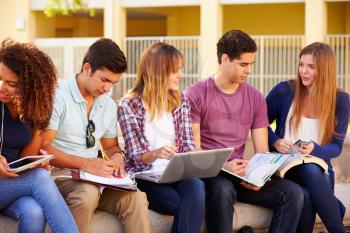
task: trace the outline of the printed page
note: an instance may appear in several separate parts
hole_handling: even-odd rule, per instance
[[[244,178],[258,184],[264,182],[266,178],[270,177],[281,164],[281,162],[285,162],[285,158],[283,154],[271,154],[267,153],[265,154],[257,154],[249,161],[247,174]]]
[[[295,161],[300,161],[300,163],[303,159],[305,157],[301,154],[300,153],[296,154],[291,154],[284,164],[279,168],[279,170],[283,170],[284,168],[290,164]]]
[[[80,178],[83,180],[91,181],[97,183],[106,185],[117,186],[130,186],[134,185],[134,182],[129,175],[127,175],[124,177],[111,177],[111,178],[94,175],[86,171],[82,170],[80,170]]]

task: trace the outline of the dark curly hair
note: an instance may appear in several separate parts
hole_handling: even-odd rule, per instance
[[[13,102],[21,120],[32,130],[44,130],[48,127],[53,107],[55,89],[57,84],[57,79],[55,66],[49,56],[34,46],[28,43],[20,43],[8,38],[1,42],[0,53],[0,62],[5,65],[19,77],[19,79],[16,93],[13,98]]]
[[[253,53],[257,51],[257,46],[254,40],[247,34],[239,30],[233,30],[226,32],[219,40],[217,44],[217,51],[218,63],[221,64],[221,58],[223,54],[227,54],[228,58],[229,56],[230,61],[240,58],[241,54],[244,53]]]

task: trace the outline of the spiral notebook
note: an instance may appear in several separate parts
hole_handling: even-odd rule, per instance
[[[80,169],[81,170],[72,170],[71,174],[73,178],[79,180],[88,182],[101,185],[109,188],[127,191],[135,191],[137,190],[137,186],[134,178],[132,175],[128,174],[124,177],[104,177],[95,175],[88,172]]]

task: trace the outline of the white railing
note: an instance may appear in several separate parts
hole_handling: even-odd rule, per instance
[[[123,89],[124,93],[131,88],[136,78],[137,68],[142,53],[151,43],[160,41],[168,43],[174,46],[182,52],[185,58],[185,64],[183,74],[180,85],[182,90],[191,84],[195,82],[200,79],[199,69],[200,65],[199,44],[199,36],[182,36],[174,37],[169,36],[165,37],[129,37],[125,38],[125,46],[126,56],[128,64],[128,69],[126,77],[123,80]]]
[[[336,61],[337,68],[336,66],[337,74],[337,86],[345,90],[349,90],[349,70],[350,62],[349,58],[350,48],[350,35],[327,35],[326,38],[326,42],[332,46],[335,52],[336,56]]]
[[[295,78],[297,69],[298,60],[298,56],[301,49],[304,46],[305,40],[303,35],[287,35],[279,36],[252,36],[255,41],[256,41],[258,49],[256,56],[255,65],[254,63],[252,73],[248,79],[248,82],[257,88],[265,95],[279,82]]]
[[[298,56],[305,43],[304,35],[285,35],[283,36],[252,36],[258,45],[258,50],[252,72],[248,82],[257,88],[266,95],[278,82],[295,78],[297,69],[298,60]],[[124,94],[131,88],[136,78],[137,66],[139,62],[140,56],[146,47],[153,42],[159,41],[163,41],[173,45],[179,49],[185,56],[185,64],[183,77],[181,81],[181,90],[203,77],[208,74],[200,74],[201,61],[200,54],[200,45],[198,36],[189,36],[187,37],[129,37],[125,38],[124,48],[128,64],[128,70],[127,74],[124,78],[122,84],[116,91],[119,97]],[[82,59],[87,49],[97,38],[66,38],[58,39],[38,39],[34,40],[35,44],[49,54],[57,68],[60,79],[70,78],[75,73],[80,71]],[[348,91],[350,87],[349,74],[350,62],[349,58],[350,48],[350,35],[327,35],[326,40],[335,50],[337,61],[337,86]]]
[[[58,74],[59,79],[69,79],[75,74],[80,71],[82,63],[83,58],[89,46],[97,40],[97,38],[43,38],[39,39],[35,39],[34,44],[47,53],[51,58],[56,67]]]

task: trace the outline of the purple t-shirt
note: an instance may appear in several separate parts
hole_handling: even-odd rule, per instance
[[[268,127],[267,107],[264,96],[256,89],[247,83],[240,84],[234,94],[228,94],[221,92],[215,84],[214,79],[211,77],[205,80],[200,81],[191,86],[186,89],[185,93],[188,98],[191,108],[191,117],[193,123],[200,123],[201,145],[202,149],[214,149],[230,147],[236,148],[229,160],[236,158],[242,158],[244,152],[246,140],[250,129],[263,128]]]

